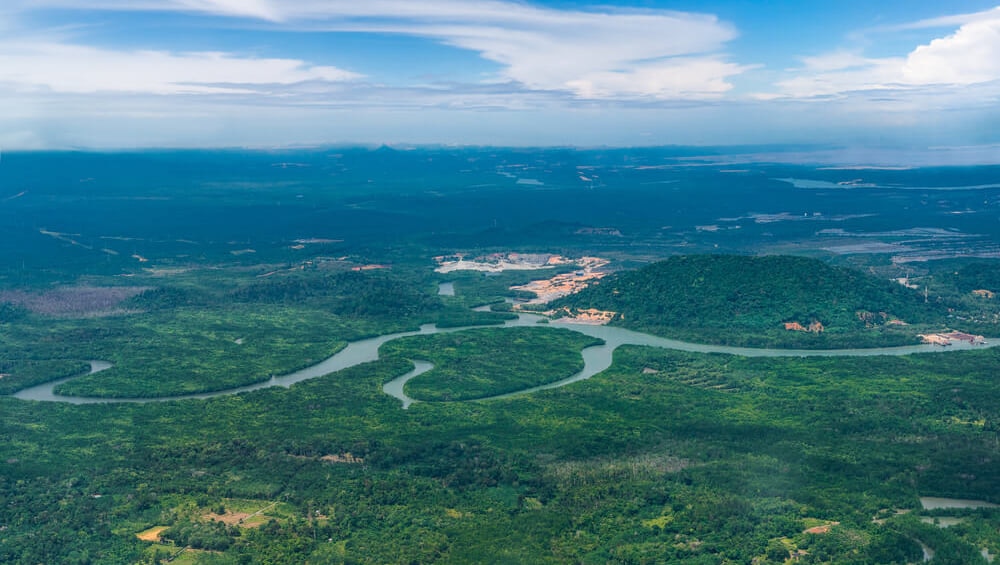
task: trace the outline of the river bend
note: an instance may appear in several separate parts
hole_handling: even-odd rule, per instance
[[[621,345],[642,345],[698,353],[720,353],[751,357],[847,357],[935,353],[996,346],[1000,341],[993,339],[988,344],[975,346],[964,342],[958,342],[947,348],[933,345],[916,345],[880,348],[820,350],[751,348],[691,343],[655,336],[618,327],[589,325],[561,322],[553,322],[547,326],[565,328],[604,340],[603,344],[585,348],[582,352],[585,368],[566,379],[490,398],[505,398],[563,386],[592,377],[611,366],[614,351]],[[360,364],[377,360],[379,347],[386,342],[403,337],[460,331],[484,326],[449,328],[439,328],[432,324],[425,324],[415,331],[401,332],[352,342],[332,356],[314,365],[288,374],[250,385],[213,392],[177,396],[150,398],[89,398],[58,395],[53,391],[61,384],[76,377],[62,379],[24,389],[12,395],[17,399],[78,404],[109,403],[140,403],[190,399],[205,399],[277,386],[288,387],[295,383],[332,373]],[[404,409],[415,401],[404,393],[403,388],[407,381],[433,368],[432,364],[415,359],[415,369],[388,382],[383,387],[384,392],[400,400]],[[537,315],[521,313],[517,318],[505,322],[504,327],[527,326],[548,327],[537,323],[543,319]],[[112,364],[102,361],[91,361],[91,374],[110,368]]]

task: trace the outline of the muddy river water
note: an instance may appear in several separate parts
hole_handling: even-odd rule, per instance
[[[565,328],[604,340],[604,344],[588,347],[582,351],[584,367],[581,371],[565,379],[492,398],[510,397],[563,386],[588,378],[607,369],[612,363],[613,352],[621,345],[642,345],[698,353],[720,353],[751,357],[846,357],[937,353],[995,346],[999,340],[991,340],[987,345],[973,345],[963,342],[955,342],[952,346],[920,345],[880,348],[817,350],[750,348],[690,343],[651,335],[618,327],[554,322],[546,325],[538,323],[544,318],[536,315],[522,313],[516,318],[505,322],[504,327],[528,326]],[[296,383],[345,369],[363,363],[377,360],[379,347],[386,342],[406,336],[431,334],[467,330],[471,327],[441,328],[428,324],[415,331],[402,332],[351,342],[343,349],[321,362],[295,372],[250,385],[207,393],[155,398],[88,398],[63,396],[55,393],[55,388],[74,377],[59,380],[28,388],[13,394],[15,398],[26,400],[67,402],[76,404],[132,402],[136,403],[188,399],[202,399],[251,391],[274,386],[288,387]],[[432,368],[432,364],[420,361],[414,370],[385,384],[383,391],[400,400],[404,409],[415,401],[406,396],[403,390],[406,381]],[[111,367],[110,363],[92,360],[92,374]]]

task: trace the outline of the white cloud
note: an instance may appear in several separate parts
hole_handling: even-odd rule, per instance
[[[988,86],[1000,79],[1000,8],[980,13],[924,20],[908,26],[896,26],[900,29],[935,27],[951,22],[961,21],[960,27],[953,33],[916,47],[905,56],[895,57],[871,58],[850,51],[837,51],[816,56],[802,58],[803,67],[789,71],[795,76],[777,83],[778,91],[756,95],[760,99],[793,98],[827,98],[874,91],[889,91],[901,95],[911,93],[934,94],[940,97],[954,95],[957,102],[968,103],[968,98],[962,88],[974,85]],[[992,92],[993,88],[984,88],[980,90]]]
[[[178,8],[230,16],[238,16],[271,20],[276,20],[280,18],[278,9],[267,0],[174,0],[171,4],[175,4]]]
[[[627,11],[608,9],[597,11],[563,10],[533,6],[519,2],[488,0],[371,0],[355,1],[299,0],[291,3],[274,0],[94,0],[88,3],[88,9],[174,11],[256,19],[282,30],[379,32],[418,36],[477,53],[501,67],[494,80],[516,82],[529,89],[569,92],[580,98],[641,98],[660,99],[714,97],[731,88],[728,79],[750,68],[726,61],[722,51],[726,43],[736,37],[735,29],[712,16],[661,10]],[[79,3],[69,0],[38,0],[32,4],[73,9]]]
[[[557,8],[527,0],[0,0],[0,142],[32,147],[178,145],[390,140],[498,143],[693,143],[816,140],[820,134],[853,139],[866,130],[876,141],[889,132],[935,131],[964,115],[952,138],[964,141],[967,131],[981,131],[980,137],[995,141],[995,116],[1000,87],[996,27],[1000,10],[925,20],[877,31],[897,41],[912,29],[932,29],[939,39],[905,49],[890,57],[873,57],[861,49],[843,49],[806,58],[758,101],[746,101],[732,83],[770,81],[781,71],[747,72],[758,67],[737,61],[728,52],[737,30],[711,15],[655,10]],[[325,64],[340,65],[333,50],[322,60],[294,51],[297,41],[269,58],[270,30],[284,34],[361,33],[416,37],[479,55],[492,73],[459,82],[408,83],[405,73],[381,76],[363,67],[364,76]],[[226,33],[212,52],[189,52],[182,35],[151,34],[147,50],[115,48],[116,32],[133,45],[144,40],[115,27],[131,18],[94,16],[94,11],[179,13],[172,26],[187,22],[205,29],[252,29],[253,55],[234,46],[235,33]],[[828,100],[820,113],[813,104],[790,104],[791,100]],[[149,24],[151,14],[131,14],[137,23]],[[655,139],[637,137],[639,131],[657,131]],[[199,42],[210,41],[210,33],[199,33]],[[371,53],[372,60],[392,53]]]
[[[740,73],[744,68],[721,60],[704,57],[689,59],[673,59],[664,63],[642,65],[629,71],[603,71],[585,74],[579,79],[568,81],[567,85],[583,98],[608,98],[627,92],[643,97],[662,99],[710,98],[719,96],[732,89],[732,85],[726,81],[725,77]]]
[[[973,13],[948,15],[939,17],[925,19],[900,25],[877,28],[873,31],[885,31],[887,32],[920,29],[937,28],[953,28],[957,26],[961,26],[975,21],[996,19],[1000,12],[1000,6],[992,9]]]
[[[893,90],[901,88],[901,70],[905,60],[900,58],[871,59],[853,55],[835,54],[803,59],[804,68],[792,70],[796,76],[778,82],[779,92],[756,96],[762,99],[773,99],[785,97],[796,98],[810,98],[842,95],[851,92],[878,90]]]
[[[719,51],[737,35],[732,27],[708,15],[660,11],[580,11],[545,9],[512,2],[459,2],[448,0],[425,2],[401,2],[393,0],[376,0],[349,7],[330,8],[329,4],[306,4],[299,13],[289,12],[289,19],[305,16],[324,19],[333,28],[367,29],[358,18],[383,18],[389,13],[407,21],[375,24],[374,30],[386,25],[397,32],[425,36],[453,46],[478,52],[483,58],[501,64],[500,79],[520,83],[531,89],[566,91],[585,99],[645,98],[660,99],[713,97],[732,87],[726,80],[748,68],[724,61]]]
[[[246,58],[223,53],[172,53],[160,51],[115,51],[84,46],[49,42],[33,43],[0,43],[0,84],[5,84],[7,90],[28,91],[48,91],[62,93],[128,92],[164,95],[173,94],[190,94],[249,93],[267,89],[269,85],[285,85],[308,81],[344,81],[359,78],[356,74],[329,66],[312,66],[299,60],[266,58]]]
[[[721,55],[713,55],[732,35],[728,29],[709,18],[635,14],[603,14],[573,13],[544,26],[520,24],[505,28],[473,25],[430,26],[409,31],[438,39],[448,44],[478,52],[482,57],[502,65],[499,78],[520,83],[531,89],[569,91],[578,97],[587,99],[644,98],[662,99],[712,97],[731,88],[727,78],[742,73],[748,67],[726,62]]]
[[[987,82],[1000,79],[1000,11],[994,11],[991,19],[978,20],[964,25],[954,34],[933,41],[914,50],[908,57],[902,69],[902,81],[907,84],[940,84],[963,85]]]
[[[867,67],[879,63],[877,59],[866,58],[860,54],[848,51],[837,51],[815,56],[802,57],[801,59],[807,69],[817,72],[823,72],[842,71],[848,69],[857,69]]]

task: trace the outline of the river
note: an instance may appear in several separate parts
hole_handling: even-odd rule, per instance
[[[563,386],[592,377],[611,366],[614,351],[621,345],[638,345],[700,353],[720,353],[751,357],[846,357],[934,353],[996,346],[999,342],[993,339],[986,345],[975,346],[965,342],[958,342],[947,348],[933,345],[917,345],[881,348],[817,350],[751,348],[691,343],[655,336],[618,327],[556,322],[545,325],[537,323],[544,318],[537,315],[521,313],[517,318],[505,322],[503,327],[528,326],[564,328],[604,340],[603,344],[585,348],[582,352],[584,367],[580,372],[559,381],[491,398],[505,398]],[[13,395],[17,399],[81,404],[104,403],[139,403],[191,399],[203,399],[251,391],[276,386],[289,387],[293,384],[345,369],[363,363],[378,360],[378,348],[386,342],[403,337],[468,330],[472,327],[438,328],[432,324],[425,324],[415,331],[402,332],[351,342],[343,349],[318,364],[288,374],[250,385],[213,392],[178,396],[150,398],[88,398],[57,395],[54,391],[59,385],[75,377],[58,380],[21,390]],[[414,370],[387,383],[383,388],[386,393],[400,400],[404,409],[416,401],[402,392],[406,381],[432,368],[431,363],[420,362]],[[110,368],[111,364],[104,361],[92,361],[91,374]]]

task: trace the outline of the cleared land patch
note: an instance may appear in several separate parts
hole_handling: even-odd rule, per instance
[[[137,538],[143,541],[154,542],[160,541],[162,532],[170,528],[167,526],[156,526],[135,534]]]
[[[48,316],[73,318],[84,317],[98,317],[127,314],[134,311],[120,307],[122,302],[152,288],[143,286],[118,287],[71,286],[59,288],[44,292],[30,292],[18,290],[0,291],[0,303],[7,302],[24,308],[34,313]]]

